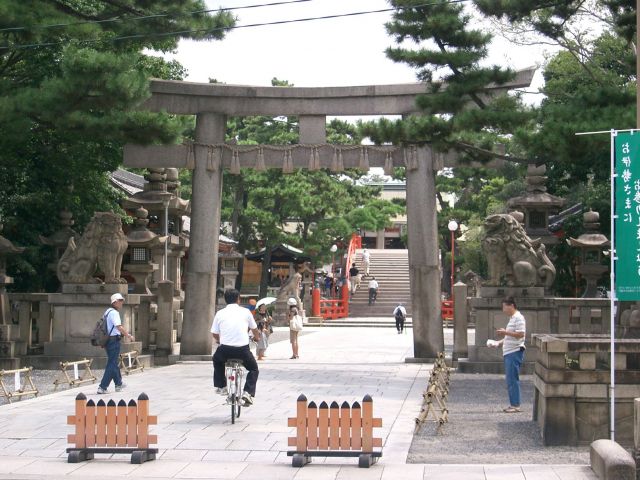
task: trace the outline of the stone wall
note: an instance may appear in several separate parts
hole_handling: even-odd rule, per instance
[[[533,416],[539,427],[545,445],[586,445],[597,439],[609,438],[609,419],[610,401],[609,394],[610,372],[610,338],[606,335],[533,335],[532,340],[538,351],[535,366],[534,381],[535,391]],[[615,417],[616,441],[624,446],[632,446],[634,438],[634,398],[640,396],[640,339],[621,339],[616,341],[615,372]]]
[[[533,334],[608,334],[610,329],[610,299],[566,298],[545,297],[543,287],[520,288],[512,287],[481,287],[481,297],[471,297],[467,299],[470,307],[469,315],[475,317],[475,343],[468,346],[468,358],[459,360],[460,371],[470,373],[503,373],[502,350],[488,347],[486,343],[488,339],[496,339],[496,329],[506,327],[509,318],[502,311],[502,299],[507,296],[513,296],[517,303],[518,310],[523,314],[526,320],[526,336],[525,341],[527,348],[523,373],[532,374],[538,348],[531,340]]]

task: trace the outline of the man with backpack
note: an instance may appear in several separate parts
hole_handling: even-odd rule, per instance
[[[127,337],[132,341],[134,340],[133,336],[124,329],[119,312],[124,304],[124,298],[120,293],[116,293],[111,296],[111,307],[108,308],[103,315],[104,323],[108,338],[104,347],[107,354],[107,363],[105,369],[104,374],[97,391],[98,394],[104,394],[108,393],[108,387],[113,379],[115,386],[115,391],[119,392],[126,386],[123,384],[119,366],[120,342],[123,337]]]
[[[402,333],[404,329],[404,325],[406,318],[407,313],[405,308],[402,303],[398,303],[397,307],[395,308],[393,313],[395,320],[396,327],[398,334]]]

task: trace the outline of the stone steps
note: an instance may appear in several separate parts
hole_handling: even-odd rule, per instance
[[[352,298],[349,305],[349,317],[357,318],[362,317],[379,317],[388,318],[391,325],[395,325],[392,314],[398,303],[403,303],[409,316],[411,315],[411,297],[409,277],[408,250],[370,250],[370,263],[369,276],[364,276],[364,269],[362,261],[362,250],[356,251],[356,264],[363,276],[360,288]],[[368,282],[371,276],[375,276],[379,285],[378,296],[375,305],[368,305]]]

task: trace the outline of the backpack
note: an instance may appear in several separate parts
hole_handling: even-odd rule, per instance
[[[105,311],[102,317],[98,320],[94,329],[90,337],[91,344],[94,346],[104,347],[109,342],[111,331],[113,330],[113,326],[109,332],[107,332],[107,316],[109,312],[114,309],[110,308]]]
[[[398,319],[404,319],[404,314],[403,314],[401,309],[399,308],[397,308],[395,312],[395,318]]]

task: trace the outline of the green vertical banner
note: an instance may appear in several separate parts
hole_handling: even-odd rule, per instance
[[[640,132],[619,132],[615,137],[615,170],[616,174],[615,183],[615,246],[617,257],[615,264],[615,288],[617,299],[621,301],[640,301]]]

